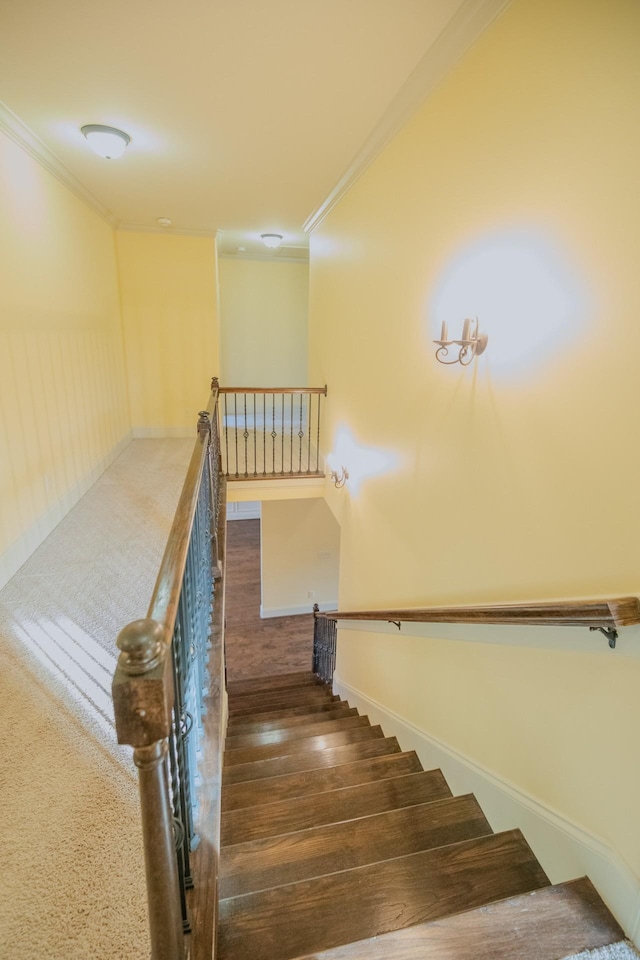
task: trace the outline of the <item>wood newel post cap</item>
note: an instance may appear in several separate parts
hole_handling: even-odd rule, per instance
[[[199,412],[198,417],[197,430],[199,434],[206,433],[204,432],[211,433],[211,422],[209,418],[209,414],[207,410],[203,410]]]
[[[119,666],[128,676],[137,676],[152,671],[159,663],[162,657],[165,645],[164,630],[161,624],[152,619],[140,619],[127,624],[119,634],[116,643],[121,652],[119,660]]]

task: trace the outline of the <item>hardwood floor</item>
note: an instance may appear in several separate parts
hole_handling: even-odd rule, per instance
[[[260,584],[260,520],[243,520],[227,522],[226,595],[226,631],[225,638],[228,682],[278,674],[310,670],[313,636],[313,618],[311,612],[307,615],[265,619],[260,618],[261,589]]]

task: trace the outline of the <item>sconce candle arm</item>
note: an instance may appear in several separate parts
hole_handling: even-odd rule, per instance
[[[432,341],[439,346],[435,354],[437,361],[445,365],[451,365],[459,363],[463,366],[469,365],[473,359],[483,353],[487,346],[488,335],[479,333],[479,322],[477,317],[473,320],[465,319],[461,339],[447,339],[447,324],[443,321],[441,335],[441,339]],[[453,359],[449,359],[449,348],[455,344],[459,349]]]

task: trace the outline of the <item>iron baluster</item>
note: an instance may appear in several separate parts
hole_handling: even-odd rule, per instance
[[[238,394],[234,393],[234,425],[235,447],[235,476],[238,477],[239,476],[239,472],[238,468],[239,464],[238,451],[238,434],[237,411],[237,395]]]
[[[300,397],[299,422],[299,429],[298,433],[299,443],[299,456],[298,473],[302,473],[302,441],[304,437],[303,426],[303,395],[301,392]]]
[[[275,474],[275,440],[277,436],[275,429],[275,393],[272,397],[272,430],[271,434],[272,440],[272,473]]]
[[[243,434],[244,442],[244,449],[245,469],[244,476],[248,478],[248,443],[249,433],[247,427],[247,394],[244,392],[244,430]]]
[[[257,476],[257,428],[256,405],[256,396],[254,393],[253,398],[253,428],[254,450],[254,476]]]
[[[312,404],[312,394],[307,394],[307,416],[306,420],[307,424],[308,447],[307,470],[308,474],[310,471],[311,445],[311,426]]]

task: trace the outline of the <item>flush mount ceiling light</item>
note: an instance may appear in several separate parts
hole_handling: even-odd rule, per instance
[[[93,151],[100,156],[107,159],[115,159],[122,156],[131,139],[129,135],[122,131],[112,127],[98,124],[91,124],[82,126],[81,130]]]
[[[273,233],[264,233],[260,235],[264,244],[269,248],[277,248],[283,240],[283,236],[279,234]]]
[[[159,226],[163,228],[167,228],[172,226],[172,219],[165,217],[158,217],[156,221]]]

